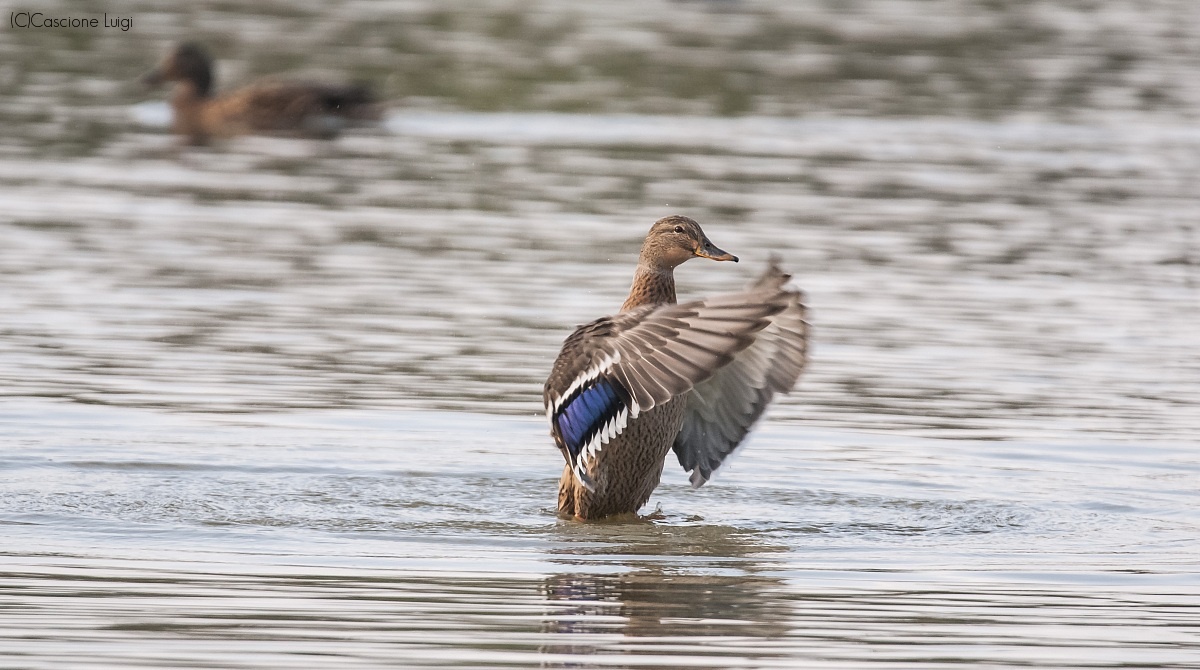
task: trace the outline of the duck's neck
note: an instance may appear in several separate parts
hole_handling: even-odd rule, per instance
[[[190,81],[183,81],[176,84],[171,99],[171,103],[173,114],[173,125],[175,132],[188,137],[192,144],[203,144],[206,137],[204,117],[206,106],[210,101],[209,97]]]
[[[173,104],[194,104],[198,101],[205,101],[211,99],[212,95],[208,88],[203,86],[198,82],[188,79],[182,79],[176,81],[173,87],[171,99]]]
[[[643,305],[654,304],[673,304],[677,302],[673,269],[639,262],[629,294],[621,309],[622,313]]]

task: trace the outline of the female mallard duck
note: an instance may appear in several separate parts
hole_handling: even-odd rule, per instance
[[[552,436],[567,462],[559,484],[558,513],[585,520],[638,511],[659,483],[667,452],[673,449],[695,488],[701,486],[742,441],[776,393],[790,391],[805,366],[808,328],[800,292],[783,287],[790,278],[775,263],[746,291],[676,305],[673,269],[692,257],[736,262],[738,258],[714,246],[693,219],[674,215],[655,222],[644,241],[630,292],[619,313],[579,327],[564,343],[543,391]]]
[[[282,132],[330,138],[352,122],[378,119],[379,110],[370,91],[362,84],[351,85],[272,81],[259,82],[219,96],[213,96],[213,68],[211,59],[204,48],[194,43],[179,44],[153,71],[143,76],[142,81],[149,86],[158,86],[167,81],[176,83],[171,99],[173,114],[173,130],[192,144],[204,144],[212,137],[227,137],[241,134]]]

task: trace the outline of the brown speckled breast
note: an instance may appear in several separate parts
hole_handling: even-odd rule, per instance
[[[595,482],[595,491],[589,491],[578,483],[568,467],[564,469],[559,488],[559,513],[563,516],[591,519],[618,514],[633,514],[645,503],[659,483],[667,454],[680,430],[684,419],[686,397],[680,396],[639,416],[630,422],[624,431],[603,447],[588,470]]]

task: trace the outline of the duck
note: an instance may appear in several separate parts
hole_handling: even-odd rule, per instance
[[[552,437],[566,462],[558,486],[558,515],[582,521],[637,514],[660,482],[667,456],[672,450],[695,488],[700,488],[738,447],[777,394],[790,392],[807,364],[810,328],[802,292],[787,285],[791,277],[780,269],[778,257],[772,256],[764,273],[743,291],[678,303],[673,269],[693,258],[738,262],[738,257],[715,246],[695,220],[679,214],[656,220],[643,241],[629,294],[618,313],[581,325],[566,338],[545,382],[543,399]]]
[[[211,56],[202,45],[192,42],[178,44],[154,69],[141,77],[142,84],[154,89],[168,82],[175,82],[170,101],[173,113],[172,129],[188,144],[205,145],[213,138],[259,133],[280,133],[323,138],[331,138],[350,125],[378,120],[381,111],[371,90],[363,84],[335,84],[270,80],[260,81],[220,95],[214,94],[214,70]]]

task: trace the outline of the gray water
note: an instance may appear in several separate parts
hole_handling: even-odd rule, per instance
[[[1133,667],[1200,668],[1200,371],[1195,335],[1200,329],[1200,132],[1185,118],[1098,107],[1083,115],[926,116],[637,113],[455,110],[417,99],[391,110],[382,128],[356,131],[332,142],[246,137],[209,149],[179,149],[163,131],[166,107],[122,93],[106,108],[68,75],[23,77],[0,113],[19,131],[0,138],[0,668],[852,668]],[[731,463],[699,491],[672,462],[642,521],[583,524],[556,519],[553,506],[561,464],[540,409],[540,385],[571,327],[617,309],[627,289],[641,238],[654,219],[674,212],[696,217],[716,244],[743,258],[739,265],[691,261],[676,273],[684,297],[740,288],[777,252],[807,295],[814,325],[813,364]],[[90,113],[98,119],[88,132],[71,130]]]

